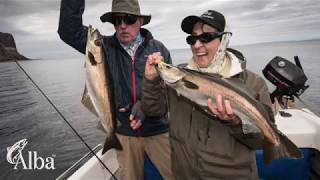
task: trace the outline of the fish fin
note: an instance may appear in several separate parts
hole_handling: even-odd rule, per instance
[[[194,89],[195,90],[199,89],[199,86],[196,84],[192,82],[185,79],[183,79],[184,85],[186,87],[190,89]]]
[[[122,150],[123,148],[117,136],[113,133],[109,136],[110,135],[107,135],[104,145],[102,152],[102,155],[109,150],[113,148],[115,148],[117,150]]]
[[[97,65],[97,62],[93,54],[89,51],[87,53],[87,57],[89,60],[89,61],[93,67],[94,66]]]
[[[282,144],[286,147],[287,151],[289,154],[289,158],[297,159],[302,158],[303,158],[303,155],[300,149],[286,136],[282,133],[278,133],[279,135],[280,140],[281,144]]]
[[[84,91],[82,97],[81,102],[88,110],[98,117],[98,114],[95,109],[91,99],[88,93],[86,85],[85,84]]]
[[[97,129],[101,130],[102,132],[107,133],[107,132],[103,126],[101,121],[98,121],[97,125]]]
[[[264,162],[265,164],[269,164],[272,160],[283,158],[294,159],[298,159],[303,158],[303,155],[300,149],[287,137],[284,134],[280,133],[279,136],[280,144],[277,146],[275,146],[270,143],[266,141],[265,141],[263,146],[264,152]]]
[[[261,133],[261,131],[258,127],[254,122],[250,120],[250,116],[249,118],[245,113],[241,113],[243,112],[236,110],[238,109],[234,109],[234,114],[240,118],[242,126],[242,130],[243,134],[257,133]]]

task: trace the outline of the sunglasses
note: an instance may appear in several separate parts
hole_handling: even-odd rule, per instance
[[[207,43],[217,38],[222,36],[223,35],[228,33],[233,34],[230,32],[206,32],[204,33],[200,34],[202,35],[196,35],[198,36],[191,35],[187,36],[186,41],[189,45],[194,45],[198,39],[201,43]]]
[[[113,24],[116,25],[118,25],[122,23],[123,22],[128,25],[132,25],[133,24],[137,21],[138,17],[133,15],[125,14],[127,15],[119,16],[114,16],[113,20]]]

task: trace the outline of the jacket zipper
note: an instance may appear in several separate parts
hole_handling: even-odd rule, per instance
[[[132,102],[133,100],[133,106],[136,102],[137,97],[136,90],[136,79],[135,64],[135,57],[133,57],[132,60],[132,83],[133,93],[133,97]]]
[[[136,53],[137,51],[134,54],[134,55],[132,59],[132,80],[133,96],[133,106],[136,103],[137,99],[137,94],[136,81],[136,77],[135,62]],[[138,137],[141,136],[141,131],[140,126],[137,130],[136,128],[137,134]]]

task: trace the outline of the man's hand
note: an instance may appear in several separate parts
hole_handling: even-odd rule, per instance
[[[136,130],[140,128],[143,123],[144,119],[145,119],[145,115],[141,109],[141,102],[139,101],[137,102],[136,102],[132,108],[132,110],[129,118],[130,122],[131,120],[130,125],[133,130]]]
[[[162,57],[160,52],[155,52],[157,53],[154,53],[148,56],[148,58],[145,68],[145,78],[149,80],[154,80],[157,76],[158,78],[159,74],[156,69],[155,66],[164,59],[162,58],[164,57]]]
[[[216,98],[216,105],[212,103],[212,101],[210,97],[208,100],[208,107],[211,111],[214,114],[220,119],[226,123],[230,123],[232,125],[237,125],[241,123],[241,121],[234,113],[233,108],[232,108],[229,100],[223,100],[222,96],[221,95],[217,95]]]

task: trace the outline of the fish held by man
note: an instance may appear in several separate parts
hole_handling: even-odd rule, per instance
[[[222,95],[223,98],[229,100],[233,108],[234,112],[241,120],[243,124],[248,122],[244,122],[245,119],[259,128],[264,137],[263,147],[264,153],[264,161],[266,164],[275,159],[284,158],[297,159],[303,156],[299,148],[281,132],[276,127],[271,121],[271,117],[264,106],[247,93],[240,83],[238,83],[233,79],[223,78],[216,74],[207,74],[183,68],[176,67],[162,62],[157,64],[157,69],[161,77],[164,81],[168,88],[174,89],[178,95],[184,97],[210,115],[214,116],[208,108],[207,106],[208,98],[211,98],[215,102],[216,95]]]
[[[108,64],[105,58],[103,40],[101,35],[98,30],[93,28],[89,25],[88,31],[88,35],[86,49],[86,58],[85,63],[86,81],[83,96],[81,101],[87,109],[97,116],[103,128],[106,133],[106,138],[102,152],[103,154],[110,149],[114,148],[118,150],[123,150],[119,140],[115,134],[116,123],[115,110],[115,100],[113,88],[111,81],[111,77],[109,73]]]

